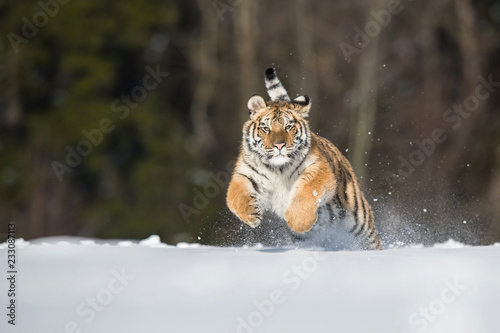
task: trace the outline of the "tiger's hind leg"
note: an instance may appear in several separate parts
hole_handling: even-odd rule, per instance
[[[363,228],[363,232],[359,236],[360,246],[365,250],[382,250],[383,248],[382,243],[376,231],[375,227],[372,222],[367,229]]]
[[[382,250],[382,244],[375,228],[373,213],[365,198],[362,195],[352,200],[358,203],[353,205],[342,205],[342,200],[337,196],[331,206],[336,207],[336,212],[343,225],[346,232],[352,236],[361,250]]]
[[[355,216],[352,212],[348,212],[349,217],[345,216],[347,217],[343,220],[347,230],[354,238],[358,242],[361,249],[364,250],[381,250],[383,249],[381,241],[376,231],[373,219],[373,214],[370,209],[367,213],[364,219],[359,216]]]

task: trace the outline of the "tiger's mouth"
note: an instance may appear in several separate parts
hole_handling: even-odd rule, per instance
[[[277,166],[280,166],[289,162],[290,162],[292,153],[295,149],[292,147],[288,147],[281,150],[274,149],[267,152],[267,158],[270,163]]]

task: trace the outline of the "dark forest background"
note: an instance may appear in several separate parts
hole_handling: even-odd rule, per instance
[[[241,243],[253,233],[230,215],[224,202],[228,174],[239,147],[242,123],[247,119],[246,100],[255,93],[266,96],[262,71],[273,65],[291,96],[308,93],[313,103],[310,120],[313,131],[331,140],[351,161],[375,210],[377,225],[386,242],[405,241],[428,243],[452,238],[472,244],[489,244],[500,240],[500,84],[485,86],[481,80],[500,82],[500,1],[440,0],[431,1],[387,0],[357,1],[249,0],[85,0],[0,1],[0,223],[6,231],[8,222],[17,222],[17,236],[28,239],[57,235],[139,239],[158,233],[165,242],[191,241],[222,245]]]

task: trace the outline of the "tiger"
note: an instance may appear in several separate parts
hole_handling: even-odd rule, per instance
[[[320,221],[329,227],[337,221],[341,221],[343,230],[347,231],[363,250],[382,250],[382,244],[375,227],[373,212],[361,189],[352,167],[346,157],[328,140],[312,132],[307,120],[312,104],[310,98],[306,95],[298,96],[292,101],[278,77],[275,69],[271,67],[264,72],[265,87],[271,100],[266,102],[260,95],[254,95],[248,101],[249,119],[244,123],[242,142],[227,191],[226,203],[230,211],[249,227],[256,228],[262,223],[264,212],[270,212],[285,221],[292,233],[298,236],[306,234]]]

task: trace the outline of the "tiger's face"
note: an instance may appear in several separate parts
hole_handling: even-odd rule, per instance
[[[302,96],[291,102],[279,101],[266,103],[260,96],[254,96],[248,101],[248,106],[250,113],[250,119],[244,126],[243,132],[245,148],[248,152],[258,157],[259,160],[266,165],[277,167],[282,167],[293,162],[295,158],[309,148],[310,136],[308,121],[303,118],[307,116],[310,107],[309,98]]]

